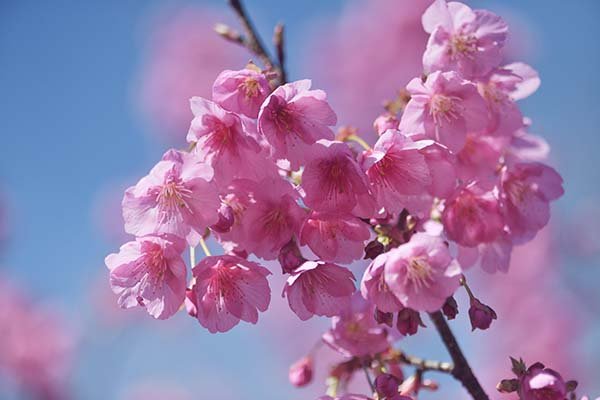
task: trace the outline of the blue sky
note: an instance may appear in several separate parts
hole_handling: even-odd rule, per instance
[[[142,61],[140,26],[161,1],[115,0],[98,2],[3,0],[0,4],[0,186],[9,200],[13,232],[0,266],[42,297],[52,298],[71,316],[80,316],[86,309],[81,303],[90,284],[103,268],[103,257],[113,249],[93,225],[91,208],[98,190],[116,181],[144,173],[163,151],[163,145],[152,141],[132,104],[132,84]],[[596,155],[600,144],[600,50],[600,23],[600,2],[593,0],[564,1],[560,0],[505,1],[474,1],[494,10],[512,10],[531,25],[537,50],[530,58],[542,76],[543,85],[535,96],[524,103],[525,112],[535,120],[535,132],[546,137],[553,147],[553,159],[565,179],[567,193],[556,208],[566,217],[584,200],[590,197],[600,198],[600,158]],[[215,371],[234,363],[236,350],[245,360],[232,375],[247,382],[263,382],[263,387],[248,387],[250,398],[282,399],[265,388],[268,382],[251,368],[253,360],[265,360],[265,345],[255,330],[245,327],[227,336],[211,337],[198,330],[180,337],[159,328],[151,321],[143,325],[143,332],[124,332],[115,345],[106,338],[99,338],[85,352],[84,366],[75,377],[75,387],[84,399],[112,398],[134,378],[157,373],[152,367],[170,358],[152,351],[164,341],[192,343],[196,340],[209,345],[193,352],[169,345],[171,356],[217,359]],[[261,31],[268,32],[277,21],[285,21],[289,35],[289,63],[291,77],[298,75],[299,54],[292,51],[301,41],[313,18],[334,16],[346,2],[339,0],[315,1],[248,0],[247,5],[255,16]],[[136,342],[136,348],[129,353],[119,381],[108,387],[97,380],[124,360],[119,356],[127,347],[122,341]],[[193,370],[179,368],[172,374],[178,379],[195,381]],[[193,4],[189,1],[171,1],[176,5]],[[225,379],[216,372],[215,379]],[[221,354],[224,345],[230,349]]]

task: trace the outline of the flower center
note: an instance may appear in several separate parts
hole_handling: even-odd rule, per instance
[[[429,104],[430,108],[429,112],[433,119],[436,125],[440,126],[445,122],[450,122],[459,118],[463,110],[461,103],[462,99],[456,96],[449,96],[438,94],[432,96]]]
[[[450,51],[451,57],[455,59],[460,57],[473,58],[475,53],[477,49],[477,39],[474,35],[459,34],[457,35],[453,35],[450,41]]]
[[[168,177],[165,183],[160,189],[157,199],[159,208],[161,215],[161,219],[165,219],[172,215],[172,214],[182,208],[186,209],[191,212],[191,210],[187,202],[191,197],[192,193],[183,183],[180,178],[174,177]]]
[[[407,271],[405,279],[405,283],[410,282],[413,286],[416,292],[423,288],[428,288],[432,282],[432,269],[425,257],[420,256],[418,257],[413,257],[408,263],[407,267]]]
[[[255,78],[251,77],[247,77],[239,86],[246,98],[252,98],[256,97],[259,93],[259,87],[260,89],[259,83]]]

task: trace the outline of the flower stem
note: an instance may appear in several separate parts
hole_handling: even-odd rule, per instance
[[[201,237],[200,240],[200,245],[202,249],[206,256],[211,256],[211,253],[204,239],[204,238]]]
[[[429,314],[431,319],[437,330],[454,363],[454,367],[451,373],[455,379],[461,382],[464,387],[470,394],[474,400],[489,400],[488,396],[475,376],[458,343],[443,315],[440,311]]]

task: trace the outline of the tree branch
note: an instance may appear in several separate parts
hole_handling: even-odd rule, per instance
[[[228,0],[229,5],[235,12],[246,34],[244,42],[246,47],[252,52],[262,61],[266,68],[273,68],[274,64],[260,38],[253,24],[241,2],[241,0]]]
[[[452,373],[454,367],[451,363],[434,360],[428,360],[413,356],[407,355],[403,353],[400,356],[400,360],[404,363],[414,366],[423,371],[435,371],[445,373]]]
[[[284,25],[280,23],[275,26],[273,39],[276,51],[280,72],[280,76],[281,84],[286,84],[287,80],[285,64],[285,56],[284,33]]]
[[[456,339],[441,312],[429,313],[431,319],[437,330],[454,363],[454,367],[451,372],[455,379],[459,380],[470,394],[474,400],[489,400],[488,396],[475,376],[462,351]]]

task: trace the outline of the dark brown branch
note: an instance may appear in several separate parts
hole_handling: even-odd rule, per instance
[[[275,26],[273,39],[276,51],[280,72],[280,76],[281,84],[286,84],[287,80],[285,64],[285,55],[284,32],[284,25],[280,23]]]
[[[245,9],[240,0],[228,0],[229,5],[235,12],[246,34],[245,41],[246,47],[258,57],[267,68],[273,68],[274,64],[270,57]]]
[[[411,365],[417,367],[417,369],[424,371],[434,371],[446,373],[452,373],[453,369],[453,365],[451,363],[434,360],[427,360],[417,357],[408,355],[401,353],[400,359],[403,363]]]
[[[438,332],[454,363],[454,367],[451,372],[454,378],[460,381],[465,388],[470,394],[474,400],[489,400],[488,396],[475,376],[462,351],[456,339],[441,312],[439,311],[434,313],[430,313],[430,317]]]

